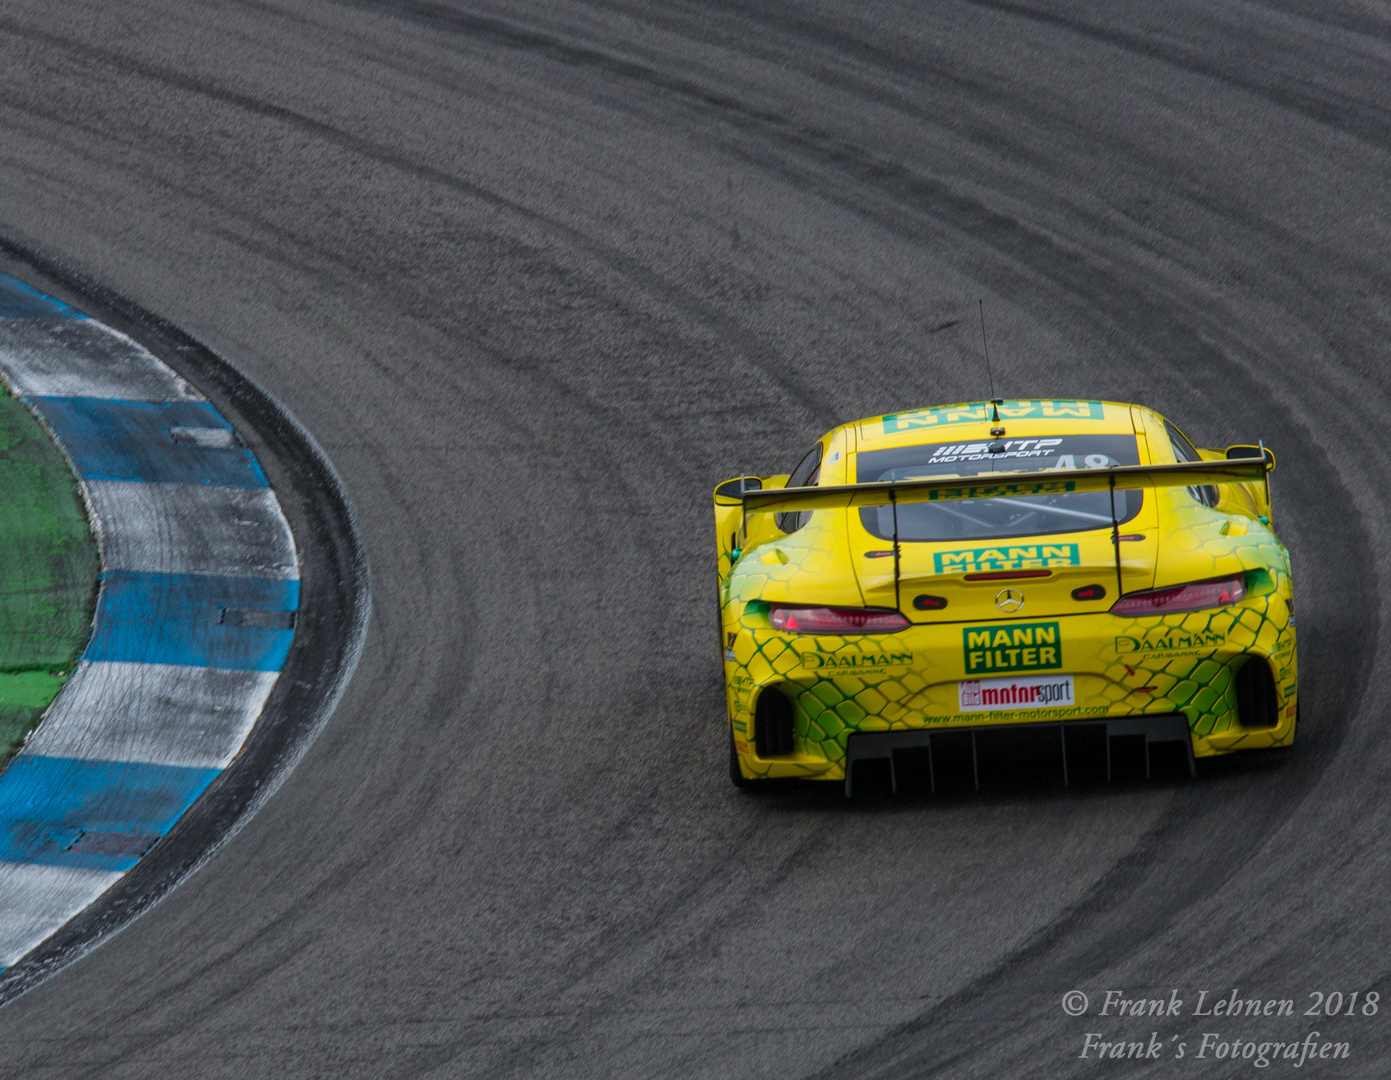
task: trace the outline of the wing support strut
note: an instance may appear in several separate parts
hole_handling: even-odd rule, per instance
[[[890,488],[889,493],[892,517],[893,565],[895,597],[895,609],[901,611],[900,586],[900,549],[896,492]]]
[[[1123,595],[1122,566],[1120,544],[1119,523],[1115,505],[1116,481],[1113,465],[1109,474],[1110,486],[1109,496],[1112,527],[1111,540],[1114,548],[1117,591],[1117,601]]]

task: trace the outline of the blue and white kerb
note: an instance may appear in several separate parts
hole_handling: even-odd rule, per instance
[[[102,572],[93,633],[79,665],[22,751],[0,775],[0,968],[9,967],[55,932],[135,865],[235,757],[266,703],[290,649],[299,597],[299,570],[292,533],[256,459],[211,403],[132,339],[0,274],[0,376],[44,420],[73,464],[99,541]]]

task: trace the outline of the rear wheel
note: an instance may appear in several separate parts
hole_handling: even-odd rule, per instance
[[[723,625],[723,607],[722,590],[718,579],[716,583],[717,590],[716,623],[719,640],[719,655],[722,672],[727,647]]]
[[[745,777],[742,773],[731,730],[729,734],[729,765],[731,782],[739,789],[759,789],[766,785],[768,781],[764,779],[757,779]]]
[[[758,788],[764,781],[748,778],[743,775],[741,771],[733,737],[732,730],[729,730],[728,738],[729,768],[730,779],[734,786],[741,789]],[[719,642],[722,673],[726,646],[723,625],[723,604],[720,586],[717,581],[717,629],[719,633]]]

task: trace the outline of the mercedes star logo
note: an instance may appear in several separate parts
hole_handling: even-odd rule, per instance
[[[1008,588],[999,592],[995,599],[996,607],[1003,612],[1010,613],[1019,611],[1024,606],[1024,596],[1018,589]]]

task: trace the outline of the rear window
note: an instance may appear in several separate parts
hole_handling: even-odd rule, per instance
[[[1135,436],[1116,434],[928,444],[860,453],[857,457],[857,481],[863,483],[914,479],[985,476],[1008,472],[1105,468],[1111,465],[1138,465],[1139,457]],[[1111,528],[1110,492],[1089,492],[899,505],[897,516],[899,541],[936,541],[1011,538]],[[866,529],[878,538],[892,539],[894,528],[892,506],[864,508],[860,513]],[[1139,513],[1143,502],[1143,491],[1129,490],[1115,492],[1115,512],[1118,522],[1129,521]]]

